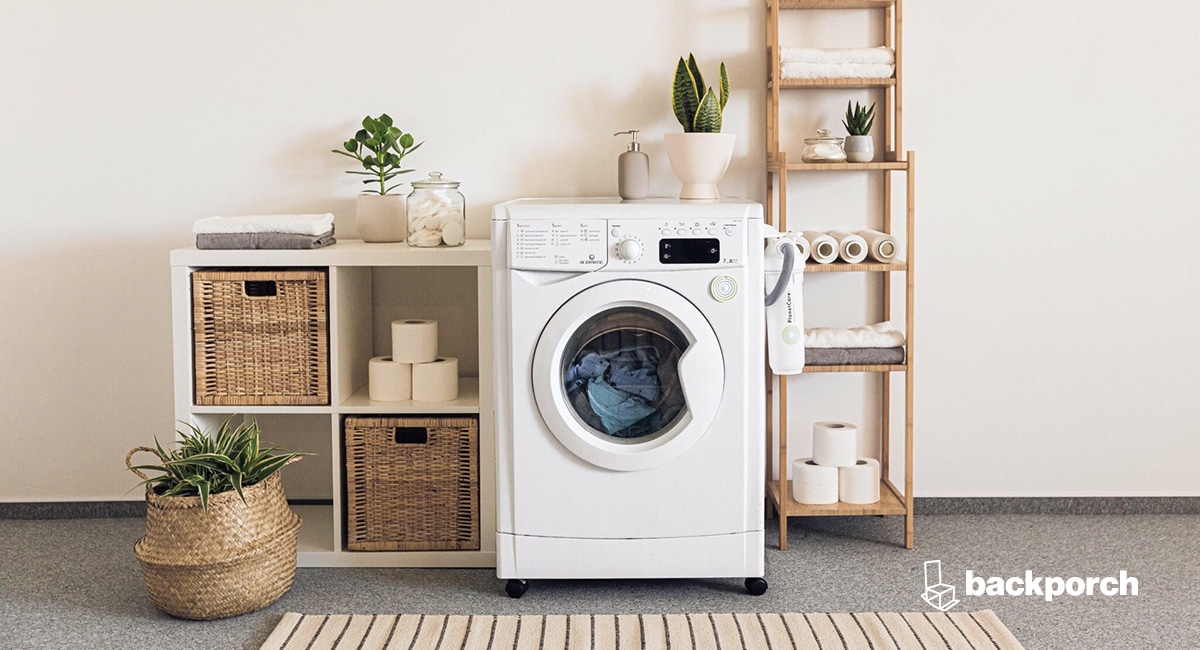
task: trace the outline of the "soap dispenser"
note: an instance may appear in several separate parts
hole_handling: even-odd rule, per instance
[[[614,136],[626,134],[631,135],[631,141],[626,152],[622,153],[618,158],[618,194],[623,199],[645,199],[648,195],[649,173],[649,159],[647,153],[641,152],[637,138],[638,130],[630,130],[614,133]]]

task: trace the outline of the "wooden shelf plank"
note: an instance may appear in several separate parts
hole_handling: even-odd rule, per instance
[[[782,495],[784,500],[780,500],[778,480],[767,481],[768,492],[778,512],[787,517],[826,516],[906,515],[904,500],[883,481],[881,481],[880,490],[881,500],[874,504],[854,504],[840,503],[825,505],[807,505],[796,502],[792,496],[792,480],[787,482],[786,494]]]
[[[170,256],[171,266],[200,267],[264,267],[285,266],[308,267],[333,266],[491,266],[491,241],[484,239],[469,239],[463,246],[422,248],[409,246],[405,243],[366,243],[359,240],[340,240],[329,247],[311,250],[203,250],[192,247],[172,250]]]
[[[825,89],[848,88],[884,88],[896,86],[896,78],[840,78],[818,79],[797,79],[785,78],[780,80],[779,89]]]
[[[903,372],[908,370],[908,366],[901,364],[893,365],[863,366],[804,366],[804,372]]]
[[[842,9],[870,9],[887,8],[895,5],[895,0],[779,0],[779,9],[784,10]]]
[[[909,165],[908,161],[877,161],[879,162],[861,163],[789,163],[786,166],[787,171],[870,171],[874,170],[909,171]],[[779,173],[779,163],[768,159],[767,167],[770,172]]]
[[[841,262],[835,262],[827,264],[820,264],[809,262],[804,265],[804,272],[809,273],[854,272],[902,272],[907,270],[907,264],[902,260],[889,263],[867,262],[852,264]]]

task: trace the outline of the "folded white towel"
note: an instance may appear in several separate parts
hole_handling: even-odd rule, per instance
[[[893,348],[903,346],[905,341],[904,333],[894,330],[890,322],[883,322],[876,324],[849,329],[829,328],[813,328],[805,330],[805,348]]]
[[[886,64],[894,64],[895,60],[894,53],[891,48],[881,46],[870,48],[845,48],[841,49],[825,48],[791,47],[783,47],[780,51],[780,62],[831,63]]]
[[[193,234],[280,233],[314,236],[320,236],[328,233],[333,229],[334,217],[331,213],[323,214],[261,215],[225,217],[217,216],[200,219],[194,223]]]
[[[830,79],[853,78],[892,78],[894,71],[894,65],[888,64],[832,63],[816,63],[791,62],[782,64],[782,79]]]

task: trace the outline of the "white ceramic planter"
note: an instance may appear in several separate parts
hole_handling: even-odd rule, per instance
[[[675,174],[683,184],[679,198],[686,200],[715,200],[720,197],[716,186],[727,170],[733,151],[736,138],[734,134],[710,133],[671,133],[665,135],[665,143],[670,163]]]
[[[360,238],[366,242],[379,243],[400,242],[405,240],[405,196],[398,194],[381,195],[375,194],[360,194],[357,198],[356,207],[357,227]]]
[[[874,155],[873,138],[869,135],[852,135],[845,138],[844,148],[848,162],[864,163],[873,161]]]

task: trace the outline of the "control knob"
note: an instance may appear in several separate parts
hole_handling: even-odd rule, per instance
[[[628,261],[632,261],[638,259],[642,253],[642,247],[639,241],[632,239],[625,239],[618,244],[617,249],[617,254],[620,259]]]

